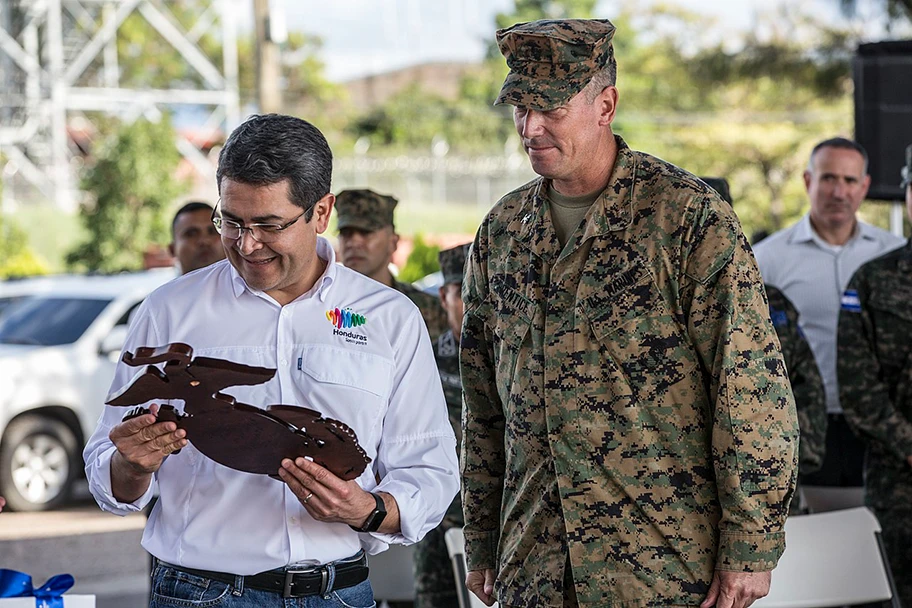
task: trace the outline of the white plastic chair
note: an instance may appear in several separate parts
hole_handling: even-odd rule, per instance
[[[770,594],[752,605],[758,608],[820,608],[832,606],[843,606],[892,600],[894,607],[899,605],[879,536],[880,526],[872,512],[865,507],[789,517],[785,523],[786,549],[773,573]]]
[[[369,557],[370,579],[375,598],[378,604],[394,601],[412,601],[415,597],[415,585],[413,567],[413,560],[414,546],[392,545],[385,551]]]
[[[487,608],[484,603],[466,588],[465,581],[467,571],[465,557],[465,542],[463,528],[451,528],[445,534],[445,540],[450,558],[451,558],[458,594],[459,608]],[[499,605],[495,602],[494,606]]]

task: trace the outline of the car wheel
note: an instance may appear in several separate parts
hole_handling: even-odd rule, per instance
[[[9,509],[16,511],[42,511],[52,509],[62,504],[69,496],[78,466],[78,444],[73,432],[65,423],[55,419],[36,415],[25,415],[12,421],[0,441],[0,495],[5,497]]]

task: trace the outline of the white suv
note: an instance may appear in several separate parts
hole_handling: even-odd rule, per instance
[[[11,510],[38,511],[54,508],[66,500],[74,483],[83,472],[81,454],[85,441],[92,433],[102,410],[125,336],[130,313],[153,289],[177,276],[173,268],[107,276],[66,276],[22,281],[0,282],[0,495],[5,497]]]

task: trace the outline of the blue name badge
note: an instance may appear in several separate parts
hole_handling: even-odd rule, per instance
[[[857,313],[861,312],[861,305],[857,290],[846,290],[841,297],[841,309],[849,312],[853,312]]]

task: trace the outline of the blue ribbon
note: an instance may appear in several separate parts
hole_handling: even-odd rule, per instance
[[[31,576],[18,571],[6,569],[0,569],[0,598],[35,597],[36,608],[64,608],[62,595],[74,585],[74,578],[69,574],[60,574],[52,577],[43,585],[37,588],[33,587]]]

